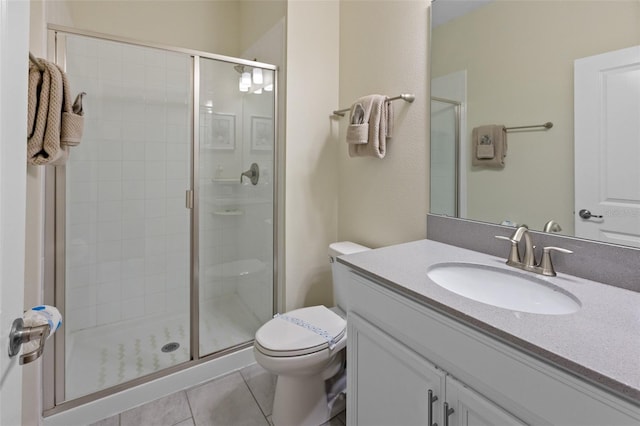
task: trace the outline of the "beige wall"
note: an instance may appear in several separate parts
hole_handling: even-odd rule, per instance
[[[141,1],[67,0],[76,28],[86,30],[172,46],[188,48],[232,56],[238,56],[240,49],[240,18],[238,1],[212,1],[190,0],[154,1]]]
[[[388,153],[384,159],[368,158],[349,158],[344,137],[347,118],[340,119],[341,139],[335,142],[338,150],[339,183],[338,236],[340,240],[349,240],[369,246],[376,247],[426,238],[426,214],[428,210],[428,137],[429,121],[427,105],[428,92],[427,33],[428,1],[424,0],[406,1],[372,1],[364,7],[361,1],[342,1],[340,9],[340,108],[347,108],[359,97],[374,93],[396,96],[404,92],[416,93],[416,101],[412,104],[394,101],[395,123],[393,139],[388,145]]]
[[[286,309],[321,303],[331,303],[330,271],[327,259],[327,246],[337,238],[337,180],[336,145],[337,127],[328,116],[338,103],[338,89],[339,3],[335,1],[289,1],[287,12],[287,69],[286,126],[285,193]]]
[[[508,126],[530,125],[553,121],[554,127],[546,132],[509,133],[506,166],[503,170],[472,169],[468,160],[468,218],[496,222],[508,219],[540,230],[549,218],[558,221],[566,233],[573,233],[573,172],[573,61],[578,58],[640,44],[640,1],[564,1],[560,2],[499,0],[434,30],[433,45],[433,77],[464,69],[468,71],[468,98],[467,113],[469,138],[474,127],[486,124],[504,124]]]

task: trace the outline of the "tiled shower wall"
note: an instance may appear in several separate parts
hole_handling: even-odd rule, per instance
[[[85,91],[85,133],[82,143],[73,149],[67,166],[66,199],[66,320],[67,332],[149,315],[188,312],[189,292],[189,211],[185,206],[185,192],[190,186],[190,56],[82,37],[68,36],[66,65],[73,92]]]

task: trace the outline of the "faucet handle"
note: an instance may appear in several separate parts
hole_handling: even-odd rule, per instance
[[[539,266],[542,270],[542,274],[546,276],[555,276],[557,275],[553,266],[551,259],[551,254],[550,256],[551,251],[555,251],[566,254],[571,254],[574,252],[564,248],[549,246],[551,247],[544,247],[543,251],[543,255]]]
[[[509,255],[507,262],[508,265],[519,263],[521,262],[518,246],[518,241],[512,238],[504,236],[495,236],[496,239],[505,240],[511,242],[511,247]]]

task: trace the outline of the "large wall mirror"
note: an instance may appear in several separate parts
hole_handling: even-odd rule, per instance
[[[640,2],[636,0],[603,1],[539,0],[438,0],[433,3],[432,48],[431,213],[495,223],[518,225],[526,224],[529,228],[619,244],[640,247]],[[474,143],[473,129],[489,125],[517,128],[495,137],[496,156],[501,138],[506,141],[504,165],[473,164],[472,157],[488,155],[479,136]]]

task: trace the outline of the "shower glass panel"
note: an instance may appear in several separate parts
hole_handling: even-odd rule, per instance
[[[274,71],[210,59],[201,58],[199,64],[199,192],[198,196],[199,216],[199,352],[202,356],[252,341],[255,331],[273,315],[273,250],[274,172]],[[249,172],[241,180],[241,173],[249,171],[254,162],[257,166],[257,176],[252,180]],[[251,80],[240,92],[240,80],[243,74]]]
[[[74,90],[88,92],[85,101],[85,128],[83,142],[73,149],[66,167],[65,238],[65,323],[64,400],[74,399],[190,360],[190,211],[185,204],[185,191],[191,187],[191,165],[192,57],[186,54],[75,35],[66,35],[62,47],[66,52],[66,70]]]
[[[430,209],[431,213],[457,217],[458,203],[458,162],[459,126],[459,104],[452,101],[431,99],[431,134],[430,167],[431,172],[430,187]]]

